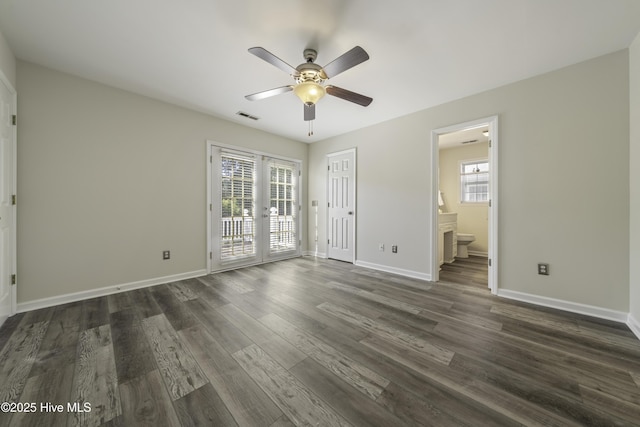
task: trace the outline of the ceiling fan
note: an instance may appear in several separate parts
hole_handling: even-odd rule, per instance
[[[332,85],[322,85],[325,81],[369,59],[368,55],[360,46],[356,46],[330,63],[323,67],[314,63],[317,56],[317,51],[313,49],[305,49],[303,55],[306,61],[294,68],[262,47],[255,47],[248,49],[250,53],[286,72],[294,78],[296,84],[279,87],[245,96],[249,101],[258,100],[292,91],[304,102],[304,121],[311,121],[315,120],[315,104],[326,94],[334,96],[366,107],[372,102],[372,98]],[[310,126],[309,136],[313,133]]]

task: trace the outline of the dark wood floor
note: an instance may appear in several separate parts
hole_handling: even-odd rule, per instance
[[[472,286],[476,286],[483,289],[488,289],[488,261],[486,257],[470,256],[467,258],[456,258],[453,263],[446,263],[441,266],[440,277],[440,281],[452,282]]]
[[[34,413],[0,413],[0,425],[25,426],[67,425],[108,426],[219,426],[364,425],[485,426],[492,425],[598,426],[640,425],[640,343],[625,325],[533,306],[494,297],[485,288],[447,281],[435,284],[356,267],[342,262],[299,258],[114,295],[16,315],[0,328],[0,401],[38,405]],[[90,403],[90,412],[68,411],[67,402]],[[64,404],[63,413],[45,413],[41,403]]]

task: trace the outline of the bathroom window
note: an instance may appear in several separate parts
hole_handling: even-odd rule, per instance
[[[486,203],[489,199],[489,161],[485,159],[483,160],[468,161],[460,163],[460,183],[461,187],[460,194],[462,203]]]

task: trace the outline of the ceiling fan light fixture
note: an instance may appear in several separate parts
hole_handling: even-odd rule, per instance
[[[319,101],[326,93],[325,88],[321,85],[312,81],[308,81],[297,84],[294,88],[294,92],[301,100],[301,101],[307,105],[313,105]]]

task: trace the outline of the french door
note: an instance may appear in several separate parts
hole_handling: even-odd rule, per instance
[[[210,271],[218,271],[300,255],[299,194],[300,167],[299,162],[267,156],[263,154],[210,145],[210,201],[209,205],[210,213]]]

